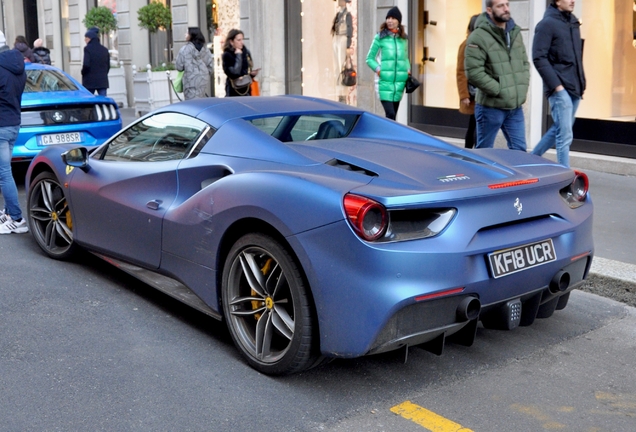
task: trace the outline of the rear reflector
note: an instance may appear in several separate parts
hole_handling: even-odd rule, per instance
[[[463,292],[465,288],[463,287],[459,287],[461,288],[456,288],[448,290],[424,295],[416,297],[415,300],[418,301],[422,301],[445,296],[456,294]]]

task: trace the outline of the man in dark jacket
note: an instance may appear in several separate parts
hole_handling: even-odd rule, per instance
[[[99,29],[95,27],[91,27],[85,34],[85,41],[87,44],[84,50],[84,58],[81,72],[82,76],[82,84],[92,93],[96,93],[103,96],[107,96],[107,88],[109,87],[108,74],[110,67],[110,58],[108,49],[101,45],[99,41]]]
[[[522,105],[526,100],[530,77],[528,58],[521,34],[521,30],[511,18],[509,0],[486,0],[486,11],[478,17],[475,29],[467,39],[465,54],[465,72],[469,82],[477,88],[475,111],[477,127],[477,139],[476,148],[492,148],[498,131],[502,130],[509,148],[522,151],[526,151],[525,122]]]
[[[0,234],[21,233],[29,232],[26,222],[22,217],[21,210],[19,205],[17,188],[12,173],[11,163],[13,148],[19,132],[21,121],[21,98],[26,82],[25,64],[23,55],[17,49],[9,49],[4,35],[0,30],[0,187],[5,205],[0,211]]]
[[[533,62],[544,83],[544,90],[549,102],[554,123],[533,150],[533,154],[542,155],[550,148],[556,147],[558,163],[569,167],[569,149],[573,139],[573,127],[576,112],[586,86],[586,82],[583,69],[582,52],[583,43],[580,34],[580,23],[573,13],[576,0],[553,0],[546,10],[544,17],[536,26],[533,44]]]

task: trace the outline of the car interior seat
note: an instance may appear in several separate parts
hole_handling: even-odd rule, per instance
[[[344,126],[341,121],[335,120],[329,120],[320,124],[318,130],[314,139],[317,140],[325,139],[338,138],[345,136]]]

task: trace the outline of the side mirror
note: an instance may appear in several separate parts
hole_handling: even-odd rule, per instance
[[[78,147],[67,151],[61,154],[62,159],[65,164],[69,166],[76,167],[81,169],[86,170],[88,166],[88,153],[86,147]]]

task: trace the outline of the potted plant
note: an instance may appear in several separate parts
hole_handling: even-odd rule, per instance
[[[157,1],[153,1],[147,5],[142,7],[138,11],[138,23],[139,27],[146,29],[151,33],[155,33],[158,31],[163,30],[167,32],[167,55],[169,64],[172,60],[172,57],[170,48],[172,19],[171,11],[169,7]]]
[[[168,66],[164,65],[152,68],[149,64],[144,69],[137,71],[133,65],[133,82],[135,109],[136,114],[140,115],[171,103],[176,97],[171,88],[170,73],[172,57],[170,48],[171,38],[172,15],[169,7],[158,1],[154,1],[140,8],[137,13],[139,27],[147,30],[152,34],[162,30],[167,32],[167,39]]]
[[[86,28],[97,27],[100,31],[100,36],[102,45],[106,46],[110,49],[109,43],[103,39],[112,31],[117,30],[117,21],[112,11],[107,6],[97,6],[99,7],[94,7],[88,11],[82,23],[84,24]]]

